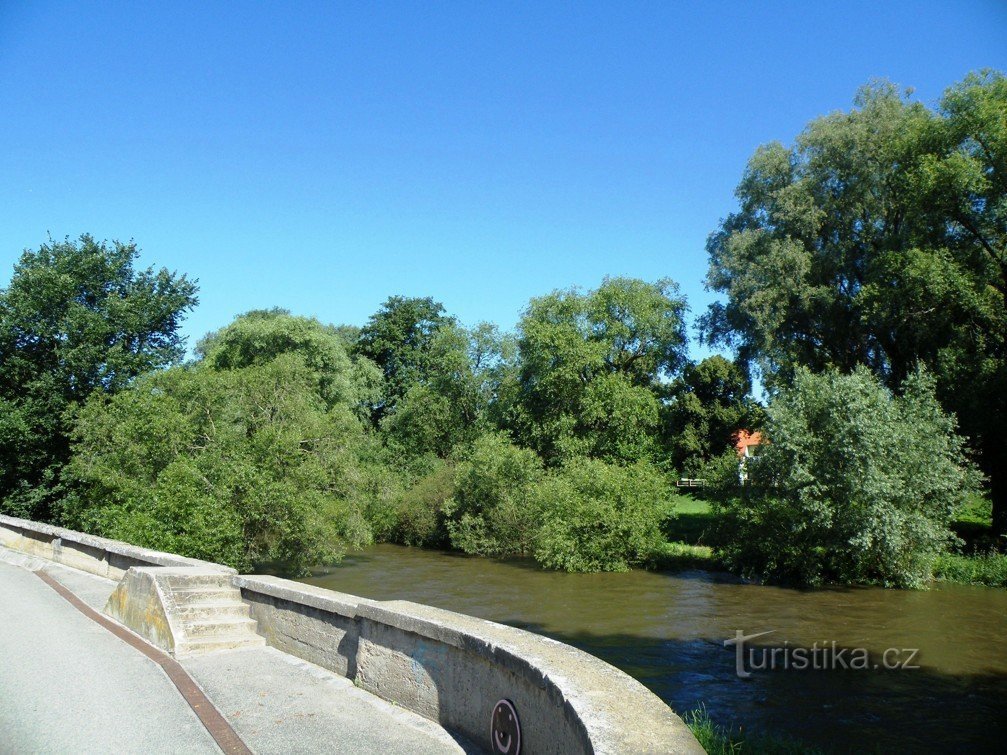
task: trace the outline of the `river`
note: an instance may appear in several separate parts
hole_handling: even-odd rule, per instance
[[[530,562],[501,561],[391,545],[379,545],[348,556],[340,566],[317,571],[303,582],[379,600],[408,599],[496,621],[560,639],[608,661],[641,681],[681,714],[704,704],[714,721],[739,727],[745,732],[769,732],[835,752],[995,752],[1007,749],[1007,590],[942,584],[928,591],[901,591],[862,587],[799,590],[743,583],[731,577],[698,571],[671,573],[638,571],[612,574],[568,574],[541,570]],[[755,649],[743,654],[743,669],[751,677],[738,678],[736,647],[723,644],[739,630],[747,634],[771,632],[754,641]],[[777,647],[776,668],[757,669]],[[885,663],[919,667],[883,669]],[[870,669],[855,668],[866,661]]]

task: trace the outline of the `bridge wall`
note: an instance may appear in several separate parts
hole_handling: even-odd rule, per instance
[[[636,680],[603,661],[563,643],[508,626],[408,601],[374,601],[274,577],[241,575],[233,578],[268,644],[354,680],[362,688],[431,719],[486,748],[490,743],[490,725],[494,707],[502,698],[511,701],[520,719],[524,753],[704,753],[682,720],[668,706]]]
[[[49,560],[96,575],[116,580],[120,580],[130,567],[139,566],[205,567],[236,574],[234,569],[221,565],[139,547],[125,543],[36,522],[0,515],[0,545],[15,550]]]
[[[407,601],[374,601],[274,577],[238,575],[226,567],[10,517],[0,516],[0,545],[119,581],[131,566],[208,567],[230,574],[267,644],[353,680],[359,687],[437,722],[491,752],[508,752],[491,741],[491,720],[498,701],[509,700],[520,720],[522,753],[704,753],[682,720],[642,684],[605,662],[565,644],[512,627]]]

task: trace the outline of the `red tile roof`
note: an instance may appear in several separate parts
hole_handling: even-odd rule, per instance
[[[762,435],[760,431],[751,432],[744,430],[739,430],[735,437],[735,447],[739,456],[745,456],[746,447],[760,445],[763,441]]]

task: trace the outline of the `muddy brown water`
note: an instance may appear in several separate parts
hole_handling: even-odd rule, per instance
[[[1007,752],[1007,590],[942,584],[927,591],[902,591],[866,588],[799,590],[742,583],[728,576],[699,571],[671,573],[638,571],[614,574],[568,574],[541,570],[531,563],[493,560],[391,545],[378,545],[347,557],[340,566],[317,571],[303,582],[378,600],[406,599],[493,620],[562,640],[608,661],[642,682],[681,714],[704,705],[713,720],[748,732],[784,735],[805,744],[837,752]],[[747,680],[737,677],[737,648],[723,644],[739,630],[746,634],[766,632],[743,657]],[[884,670],[885,662],[920,667]]]

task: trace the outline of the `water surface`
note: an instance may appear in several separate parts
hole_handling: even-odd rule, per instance
[[[301,581],[378,600],[408,599],[528,629],[569,643],[608,661],[640,680],[680,713],[704,704],[714,720],[749,730],[789,735],[803,742],[836,751],[923,752],[1007,752],[1007,590],[946,584],[924,592],[861,588],[799,590],[742,583],[730,577],[702,572],[667,573],[637,571],[619,574],[572,574],[544,571],[529,562],[508,562],[382,544],[347,557],[342,564]],[[722,644],[738,630],[747,634],[774,630],[758,642],[791,650],[825,645],[851,649],[867,648],[871,664],[881,663],[886,648],[917,649],[913,670],[886,671],[754,671],[750,680],[737,678],[735,649]]]

